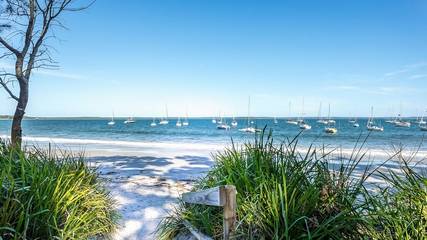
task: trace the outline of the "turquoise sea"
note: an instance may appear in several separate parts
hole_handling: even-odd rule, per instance
[[[211,118],[189,118],[189,126],[175,127],[176,119],[170,117],[168,125],[159,125],[151,127],[152,118],[135,118],[136,122],[132,124],[124,124],[125,119],[116,119],[115,126],[107,126],[109,119],[52,119],[24,120],[23,125],[25,137],[38,138],[60,139],[77,140],[85,140],[108,142],[132,142],[151,143],[155,142],[216,144],[221,145],[230,143],[231,139],[239,143],[254,139],[254,134],[237,131],[238,129],[246,127],[246,118],[237,118],[238,126],[227,131],[217,129]],[[427,150],[427,146],[423,143],[426,132],[422,132],[416,124],[412,123],[411,128],[399,128],[385,122],[385,119],[377,119],[376,123],[384,126],[384,132],[367,132],[366,127],[367,118],[358,119],[359,128],[354,128],[348,120],[343,118],[335,119],[338,133],[334,135],[329,135],[324,132],[324,125],[316,123],[316,119],[307,118],[306,122],[312,125],[312,129],[302,132],[299,141],[304,147],[311,144],[320,145],[328,145],[336,147],[352,148],[359,137],[363,138],[370,134],[365,145],[370,148],[389,149],[393,146],[398,146],[402,145],[411,148],[420,146],[422,150]],[[278,118],[278,123],[274,125],[273,118],[256,118],[252,119],[257,127],[272,130],[276,139],[281,140],[292,138],[301,132],[298,126],[287,124],[285,119]],[[11,120],[0,120],[0,137],[9,135]],[[230,124],[232,119],[224,119]]]

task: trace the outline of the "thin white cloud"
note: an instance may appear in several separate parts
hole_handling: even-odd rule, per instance
[[[427,78],[427,74],[416,74],[414,75],[413,75],[408,78],[413,79]]]
[[[421,63],[417,63],[403,66],[402,68],[395,71],[389,72],[384,74],[384,78],[387,80],[394,79],[415,79],[422,78],[426,76],[427,76],[427,71],[426,66],[427,68],[427,63],[425,62],[419,62]]]
[[[72,74],[68,73],[58,70],[51,70],[35,69],[34,72],[37,75],[41,75],[51,77],[55,77],[63,79],[78,80],[87,79],[87,77],[80,75],[76,74]],[[3,62],[0,62],[0,70],[12,70],[16,67],[12,64]]]

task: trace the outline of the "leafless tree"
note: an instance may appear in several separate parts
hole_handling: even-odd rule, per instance
[[[11,66],[3,66],[0,70],[0,87],[4,88],[10,97],[17,102],[11,129],[11,141],[13,146],[20,147],[22,140],[22,121],[24,117],[29,97],[29,86],[30,80],[33,70],[42,68],[53,69],[58,67],[56,63],[51,56],[51,47],[48,43],[50,39],[55,38],[54,29],[59,27],[65,29],[59,17],[65,12],[73,12],[83,10],[92,4],[89,3],[82,7],[75,6],[77,0],[0,0],[0,60],[12,62]],[[18,82],[19,91],[11,85]]]

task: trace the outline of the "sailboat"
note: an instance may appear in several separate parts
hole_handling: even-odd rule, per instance
[[[311,126],[303,120],[303,116],[305,115],[304,108],[304,99],[303,97],[302,106],[301,119],[298,120],[299,124],[299,128],[305,130],[310,130],[311,128]]]
[[[217,129],[222,130],[230,130],[230,126],[226,123],[226,121],[221,118],[220,121],[221,123],[217,125]]]
[[[425,124],[420,124],[419,127],[421,131],[427,131],[427,123],[423,123]]]
[[[182,123],[180,117],[178,117],[178,119],[176,123],[177,128],[178,127],[182,127]]]
[[[249,96],[248,105],[248,110],[247,123],[247,127],[245,128],[239,129],[239,131],[243,132],[254,133],[262,131],[253,127],[252,126],[253,122],[250,119],[250,98]]]
[[[321,117],[322,103],[320,102],[318,114],[318,118],[317,123],[323,124],[325,125],[329,124],[327,123],[329,122]]]
[[[336,122],[336,121],[330,118],[330,103],[328,106],[328,119],[327,120],[328,124],[335,124]]]
[[[396,123],[394,123],[396,127],[408,127],[408,129],[411,125],[412,124],[408,121],[403,120],[401,116],[401,113],[400,115],[399,113],[398,118],[395,122]]]
[[[294,125],[298,125],[298,121],[295,120],[291,118],[291,102],[289,102],[289,118],[286,122],[289,124]]]
[[[401,112],[402,114],[402,104],[400,104],[400,111],[398,115],[398,117],[395,122],[394,125],[397,127],[408,127],[408,129],[411,125],[412,124],[408,121],[403,120],[402,117]]]
[[[157,125],[155,121],[155,119],[153,116],[153,119],[150,125],[152,127],[158,126]]]
[[[273,121],[274,125],[277,125],[278,123],[278,121],[276,117],[274,117]]]
[[[184,126],[188,126],[189,125],[188,116],[188,112],[186,112],[186,116],[182,124]]]
[[[111,126],[115,125],[114,116],[114,111],[111,119],[112,120],[107,123],[110,127]]]
[[[128,119],[124,121],[124,124],[131,124],[136,122],[133,117],[129,117]]]
[[[384,128],[380,126],[375,125],[374,119],[373,116],[373,107],[371,107],[371,115],[367,122],[367,126],[366,126],[368,131],[378,131],[383,132],[384,130]]]
[[[422,116],[419,118],[417,116],[417,120],[416,123],[420,125],[425,125],[427,123],[424,119],[424,115],[420,115]]]
[[[161,118],[160,123],[159,121],[159,125],[167,125],[169,123],[168,118],[168,108],[166,104],[165,106],[166,114],[166,118]]]
[[[233,117],[233,121],[232,119],[231,126],[233,127],[237,127],[238,123],[235,119],[234,115]]]
[[[358,122],[357,123],[357,118],[354,118],[353,123],[353,127],[358,128],[360,126]]]

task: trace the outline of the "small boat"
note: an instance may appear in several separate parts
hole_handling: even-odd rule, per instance
[[[425,122],[424,124],[420,124],[419,127],[421,131],[427,131],[427,125]]]
[[[396,120],[394,124],[397,127],[407,127],[407,128],[411,127],[411,123],[408,121],[403,120],[402,116],[401,112],[402,114],[402,103],[400,106],[400,111]]]
[[[188,113],[186,113],[186,117],[183,122],[182,125],[185,126],[189,126],[188,115]]]
[[[302,121],[299,125],[299,128],[303,130],[310,130],[312,127],[308,124],[303,121],[303,123]]]
[[[233,117],[233,119],[231,123],[232,128],[233,127],[237,127],[238,123],[235,119],[235,117]]]
[[[358,122],[354,122],[353,125],[353,127],[358,128],[360,126]]]
[[[159,125],[167,125],[169,123],[168,118],[168,110],[167,105],[165,106],[166,112],[166,118],[161,118],[160,122],[159,120]]]
[[[248,128],[239,129],[239,131],[243,132],[252,133],[261,132],[261,130],[259,129],[253,128],[255,127],[246,127]]]
[[[286,120],[286,123],[293,125],[298,125],[299,123],[297,120],[290,118]],[[289,102],[289,116],[291,116],[291,102]]]
[[[180,117],[178,117],[178,119],[176,123],[177,128],[178,127],[182,127],[182,123],[180,119]]]
[[[242,132],[253,133],[259,132],[262,130],[258,129],[257,129],[253,127],[252,126],[254,122],[250,120],[250,98],[249,96],[248,105],[248,111],[247,122],[247,126],[248,127],[244,128],[238,130]]]
[[[217,120],[216,119],[212,119],[212,123],[215,124],[217,123]]]
[[[427,124],[427,123],[424,119],[424,115],[422,116],[418,119],[417,117],[417,121],[415,123],[419,125],[423,125]]]
[[[330,103],[328,106],[328,117],[326,121],[327,121],[327,124],[335,124],[336,122],[336,121],[330,118]]]
[[[124,124],[132,124],[136,122],[133,118],[134,117],[129,117],[128,119],[124,121]]]
[[[317,123],[323,124],[326,125],[328,124],[328,121],[323,119],[319,119],[318,121],[317,119]]]
[[[329,104],[328,121],[328,123],[324,130],[326,132],[324,133],[331,134],[336,134],[338,131],[336,127],[331,125],[335,125],[335,121],[330,119],[329,116],[330,118],[330,104]]]
[[[407,127],[407,128],[411,127],[411,123],[408,121],[406,121],[402,119],[400,114],[399,113],[398,118],[395,122],[394,125],[397,127]]]
[[[230,130],[230,124],[229,126],[226,122],[222,122],[224,123],[217,125],[217,129],[220,130]]]
[[[277,125],[278,123],[278,121],[276,117],[274,117],[273,121],[274,125]]]
[[[318,120],[315,122],[326,125],[328,124],[328,121],[322,118],[321,113],[322,107],[322,103],[320,103],[319,108],[318,116]]]
[[[296,120],[288,119],[286,122],[289,124],[293,125],[297,125],[300,123]]]
[[[376,131],[383,132],[384,130],[385,129],[381,126],[376,125],[374,121],[373,114],[373,107],[371,107],[371,115],[367,122],[367,123],[366,127],[368,131]]]
[[[115,124],[114,117],[114,113],[113,113],[111,121],[110,120],[107,124],[110,126],[116,125]]]
[[[326,127],[325,129],[325,133],[330,134],[335,134],[339,131],[334,127]]]
[[[153,120],[150,125],[152,127],[158,126],[157,125],[155,121],[155,118],[153,118]]]
[[[352,124],[356,123],[358,121],[355,119],[350,119],[348,122]]]
[[[302,104],[301,118],[297,120],[299,128],[303,130],[310,130],[311,128],[312,127],[303,120],[303,116],[305,115],[304,108],[304,99],[303,97]]]

